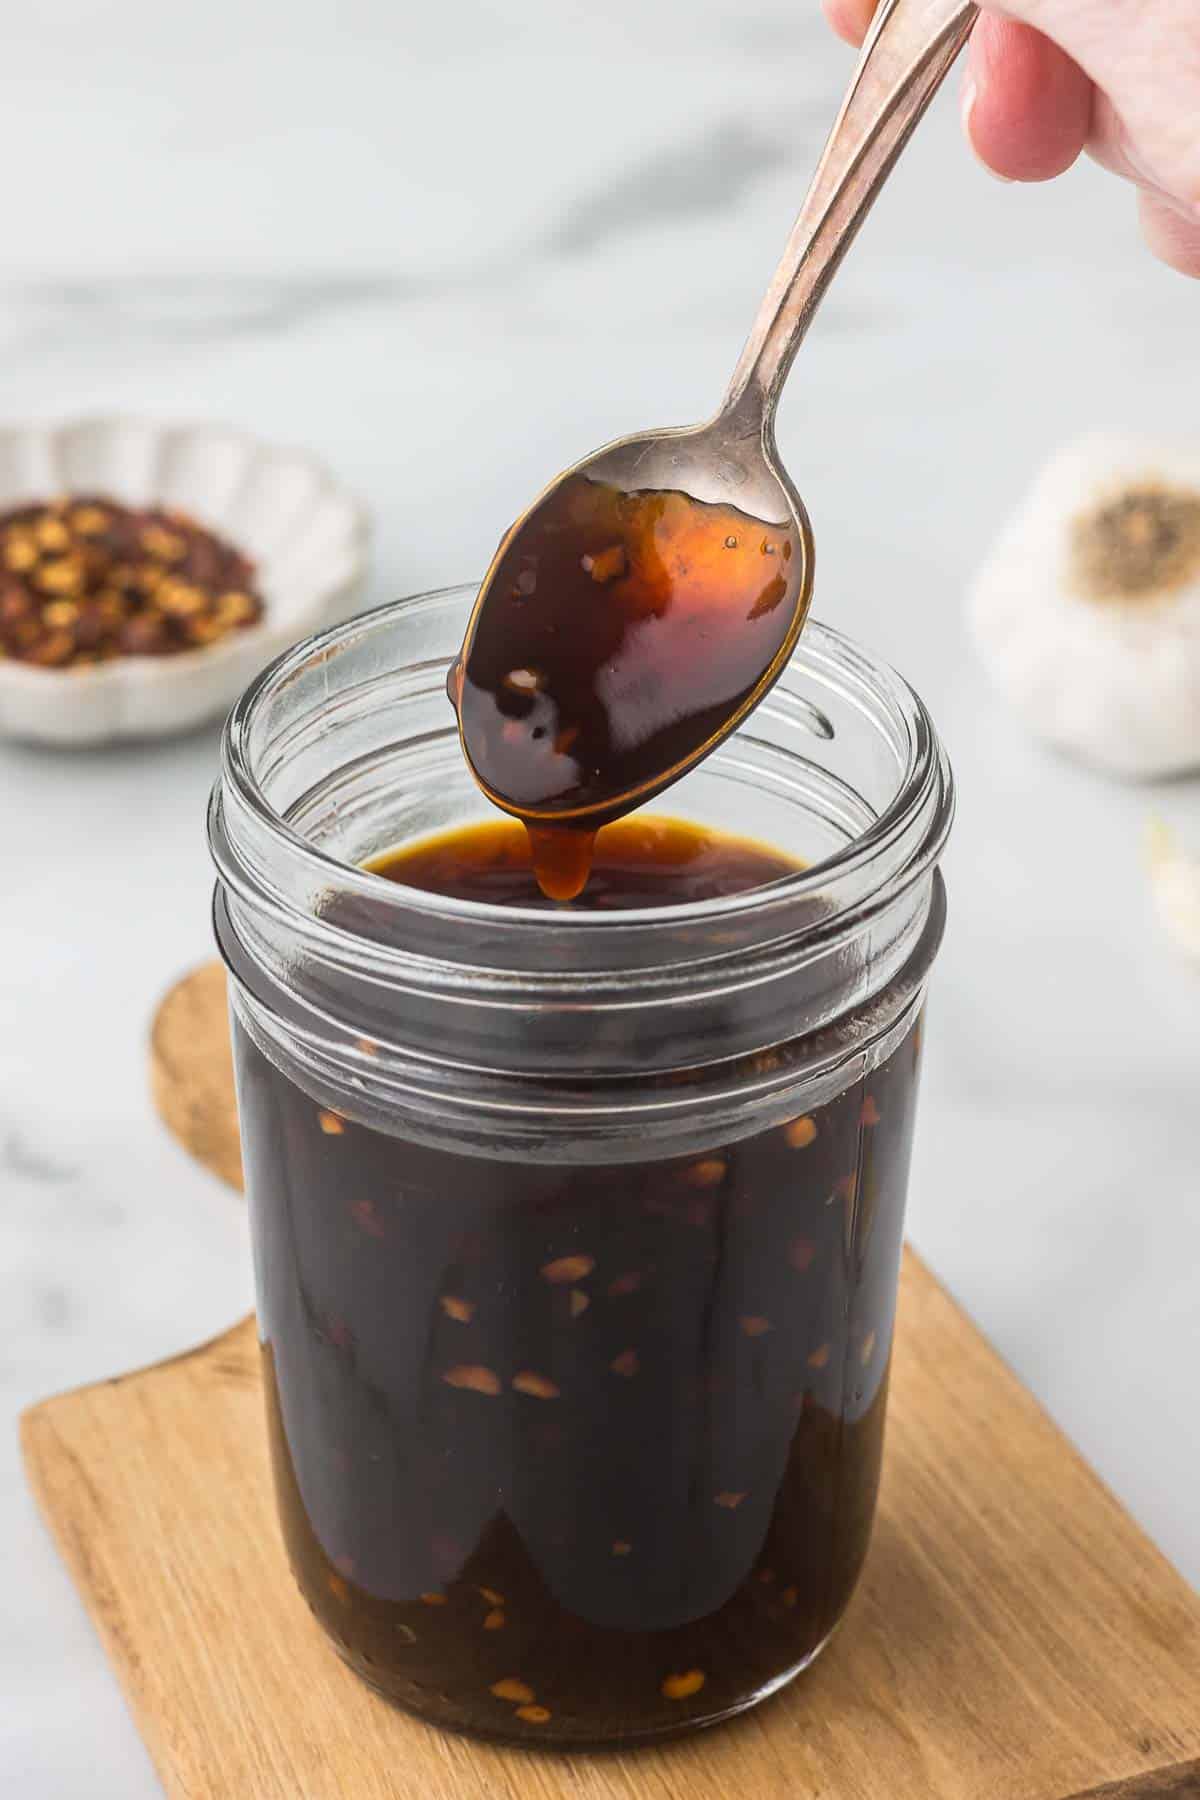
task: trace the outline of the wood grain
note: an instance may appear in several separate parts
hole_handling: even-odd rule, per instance
[[[1142,1535],[911,1253],[906,1259],[881,1517],[864,1580],[841,1633],[811,1672],[767,1705],[734,1724],[653,1751],[568,1757],[494,1748],[438,1732],[387,1706],[342,1665],[312,1621],[288,1576],[271,1506],[254,1331],[249,1320],[200,1352],[42,1404],[23,1419],[24,1454],[44,1513],[101,1634],[170,1796],[193,1800],[730,1800],[1049,1800],[1100,1788],[1107,1800],[1180,1800],[1200,1752],[1200,1602]]]
[[[242,1167],[228,1022],[226,977],[223,966],[216,961],[194,971],[170,989],[155,1014],[150,1033],[150,1084],[153,1101],[164,1123],[190,1154],[225,1182],[239,1189],[242,1185]]]

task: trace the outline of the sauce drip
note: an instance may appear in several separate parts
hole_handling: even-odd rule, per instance
[[[595,830],[660,791],[746,710],[765,676],[781,667],[797,629],[796,602],[805,577],[804,558],[791,525],[768,524],[728,505],[706,504],[674,490],[625,491],[581,475],[569,475],[501,542],[448,684],[468,761],[487,796],[531,829],[535,869],[548,897],[570,900],[586,884]]]
[[[589,844],[590,878],[582,905],[587,910],[620,910],[686,904],[744,893],[797,872],[802,864],[770,846],[651,812],[642,812],[604,827]],[[517,820],[499,819],[427,837],[378,857],[367,865],[371,872],[425,892],[500,906],[547,907],[558,897],[547,890],[544,871],[529,833]]]
[[[540,826],[529,824],[525,829],[533,867],[541,892],[549,899],[562,902],[574,900],[584,891],[592,868],[595,832],[562,826]]]

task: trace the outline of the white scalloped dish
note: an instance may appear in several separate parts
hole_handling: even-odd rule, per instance
[[[45,670],[11,659],[0,660],[0,735],[28,741],[83,746],[119,739],[156,737],[185,731],[225,711],[256,673],[287,645],[353,612],[365,577],[369,531],[367,511],[315,460],[298,451],[273,447],[229,427],[171,426],[129,419],[99,419],[58,426],[0,429],[0,510],[70,492],[97,494],[136,508],[154,505],[183,510],[252,557],[265,609],[262,620],[206,646],[168,656],[123,657],[95,666]]]

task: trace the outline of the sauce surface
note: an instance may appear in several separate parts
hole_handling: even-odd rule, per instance
[[[715,832],[688,822],[647,812],[605,826],[596,837],[589,883],[576,904],[583,911],[662,907],[704,901],[752,890],[796,872],[803,865],[768,845]],[[529,835],[518,821],[500,819],[428,837],[377,858],[367,865],[373,873],[429,893],[496,905],[555,909],[539,885]]]
[[[491,567],[448,686],[469,764],[487,796],[531,828],[538,877],[551,898],[572,898],[587,881],[592,833],[659,791],[741,716],[767,673],[782,665],[797,630],[796,606],[805,578],[805,557],[791,526],[765,523],[729,506],[705,504],[669,490],[628,491],[572,474],[505,538]]]

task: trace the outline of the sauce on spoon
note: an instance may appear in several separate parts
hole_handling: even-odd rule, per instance
[[[526,823],[539,884],[550,899],[571,900],[586,885],[595,831],[664,788],[747,711],[792,650],[806,561],[793,524],[767,523],[729,505],[705,504],[673,489],[628,491],[578,473],[565,477],[503,540],[485,580],[448,685],[469,765],[489,799]]]

